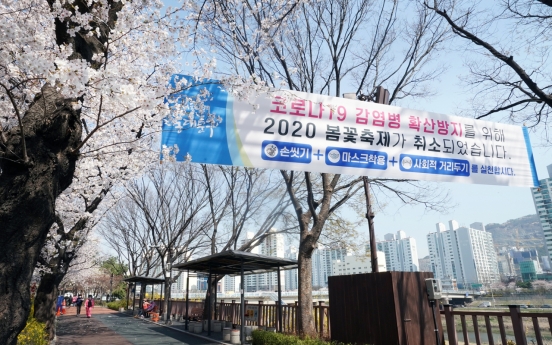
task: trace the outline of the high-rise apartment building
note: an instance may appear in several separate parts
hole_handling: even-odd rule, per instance
[[[552,198],[551,200],[552,192],[552,164],[547,166],[549,178],[539,180],[539,187],[532,188],[532,193],[537,215],[539,216],[545,239],[547,249],[549,255],[552,255]]]
[[[450,230],[446,230],[445,225],[438,222],[436,226],[437,232],[427,234],[428,246],[431,262],[432,270],[436,278],[441,279],[456,279],[459,287],[464,288],[474,284],[487,284],[498,281],[500,278],[498,269],[497,256],[493,243],[492,234],[485,231],[485,228],[481,222],[473,223],[468,227],[459,227],[458,222],[451,220],[449,223]]]
[[[419,266],[416,241],[413,237],[407,237],[404,231],[398,231],[397,234],[386,234],[384,237],[385,241],[377,242],[377,250],[383,252],[385,255],[387,270],[392,271],[415,272],[419,271]]]
[[[278,233],[276,229],[270,229],[268,234],[260,245],[252,249],[251,252],[254,253],[269,256],[284,258],[284,234]],[[269,272],[271,273],[254,274],[245,276],[245,292],[266,291],[277,291],[278,287],[278,272]],[[280,271],[280,282],[282,291],[285,287],[285,271]],[[249,232],[247,232],[247,240],[253,238],[254,234]]]
[[[419,271],[422,272],[432,272],[431,260],[429,255],[426,256],[418,259],[419,265]]]
[[[222,278],[223,286],[223,292],[231,293],[234,292],[239,292],[240,290],[240,283],[241,277],[239,276],[235,276],[225,275],[223,279]]]
[[[332,275],[332,263],[338,260],[343,261],[347,254],[347,250],[344,248],[328,248],[320,246],[314,252],[312,258],[312,287],[328,287],[328,277]]]
[[[319,248],[315,249],[312,255],[312,284],[313,288],[322,288],[328,286],[328,277],[332,275],[333,263],[338,260],[343,261],[347,254],[347,249],[343,248],[327,248],[319,245]],[[298,275],[297,269],[292,270],[286,270],[285,277],[286,282],[285,289],[289,291],[298,289]],[[298,256],[298,249],[292,246],[286,250],[285,258],[297,260]]]
[[[510,279],[515,279],[516,273],[515,264],[510,252],[504,252],[497,256],[497,260],[498,268],[501,280],[506,282],[512,280]]]
[[[293,269],[291,270],[285,270],[285,290],[289,291],[298,290],[298,269]],[[287,259],[298,260],[298,249],[293,246],[289,246],[285,253],[285,258]]]

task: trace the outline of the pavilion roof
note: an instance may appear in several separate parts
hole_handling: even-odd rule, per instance
[[[194,260],[171,266],[175,269],[187,271],[210,273],[220,275],[237,275],[241,274],[241,268],[243,264],[244,274],[252,274],[276,271],[278,267],[283,270],[293,269],[298,267],[296,260],[275,257],[251,253],[242,251],[229,250]]]

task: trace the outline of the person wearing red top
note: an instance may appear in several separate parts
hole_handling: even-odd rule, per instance
[[[92,295],[89,295],[87,300],[85,302],[86,312],[87,318],[90,318],[91,316],[91,311],[94,306],[94,300],[92,297]]]

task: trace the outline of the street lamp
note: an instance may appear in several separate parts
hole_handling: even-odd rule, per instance
[[[370,193],[370,184],[367,176],[363,176],[363,185],[365,194],[367,211],[366,216],[368,222],[369,234],[371,265],[371,272],[376,273],[379,271],[377,254],[377,244],[375,236],[374,221],[374,214],[372,210],[372,205]],[[389,91],[381,86],[378,86],[373,94],[369,95],[350,93],[344,93],[343,97],[347,99],[357,99],[361,101],[371,101],[382,104],[389,104]]]

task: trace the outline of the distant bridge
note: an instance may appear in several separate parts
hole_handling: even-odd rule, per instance
[[[460,304],[473,302],[476,298],[480,297],[480,293],[476,293],[466,290],[447,290],[443,292],[443,298],[447,298],[450,304]],[[256,292],[249,292],[245,293],[245,298],[250,301],[262,301],[268,303],[277,301],[277,292],[261,291]],[[285,303],[292,304],[298,300],[298,291],[287,291],[281,293],[282,299]],[[240,299],[240,294],[231,292],[232,293],[217,293],[217,301],[224,300],[227,302]],[[329,297],[328,290],[312,291],[313,301],[328,301]],[[189,293],[189,299],[205,299],[205,292]],[[171,295],[174,298],[185,298],[185,293],[172,292]]]

